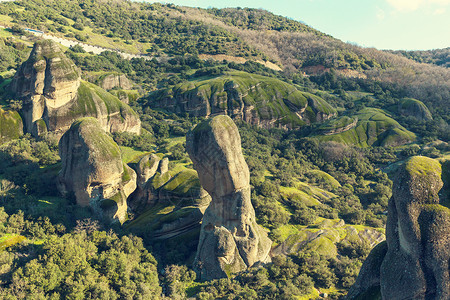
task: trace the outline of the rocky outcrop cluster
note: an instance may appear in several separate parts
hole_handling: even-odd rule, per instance
[[[198,173],[201,185],[211,196],[212,200],[203,218],[198,248],[195,260],[195,267],[203,281],[230,276],[233,272],[241,271],[256,264],[270,261],[269,253],[272,243],[267,234],[256,222],[255,213],[250,197],[249,170],[242,153],[240,136],[236,126],[230,117],[221,115],[205,121],[197,125],[187,136],[186,148]]]
[[[94,118],[81,118],[74,122],[70,128],[61,138],[59,144],[59,149],[62,165],[58,180],[58,189],[65,196],[73,195],[80,206],[89,206],[105,215],[118,219],[122,224],[127,218],[127,198],[136,188],[136,172],[122,162],[120,149],[114,141],[101,127],[98,121]]]
[[[81,80],[81,72],[70,59],[65,56],[58,44],[50,40],[42,40],[35,43],[29,58],[19,68],[11,84],[11,93],[23,102],[22,114],[26,132],[38,136],[50,132],[60,138],[76,119],[88,116],[97,118],[102,128],[107,131],[125,131],[140,134],[140,121],[136,113],[128,106],[115,97],[99,87]]]
[[[167,182],[171,178],[168,172],[168,166],[169,162],[168,158],[161,159],[157,154],[148,154],[141,158],[138,163],[134,168],[137,174],[137,189],[133,196],[133,200],[130,204],[135,208],[139,210],[144,208],[147,206],[152,206],[156,204],[158,197],[156,190],[157,188]],[[155,187],[154,182],[158,181],[159,182]]]
[[[394,182],[393,195],[389,203],[386,235],[388,240],[374,248],[365,262],[355,283],[348,293],[347,299],[367,299],[370,294],[379,293],[383,299],[450,299],[449,261],[450,257],[450,209],[439,204],[439,192],[443,185],[441,178],[441,165],[433,159],[418,156],[409,159],[400,169]]]
[[[184,83],[153,93],[149,98],[150,107],[156,108],[179,114],[188,114],[192,116],[207,117],[226,114],[235,120],[241,120],[254,125],[265,128],[277,128],[290,129],[314,122],[322,122],[336,116],[337,112],[332,106],[323,99],[315,95],[300,91],[294,86],[276,79],[243,72],[236,72],[211,79],[195,82]]]

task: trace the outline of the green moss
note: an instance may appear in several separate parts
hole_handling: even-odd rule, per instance
[[[422,118],[423,117],[425,118],[423,119],[431,120],[432,118],[432,114],[424,103],[416,99],[410,98],[404,98],[399,101],[399,107],[402,113],[406,112],[412,116],[416,116],[413,114],[417,114],[420,113]]]
[[[196,170],[185,169],[177,174],[169,181],[163,186],[163,190],[164,189],[178,195],[192,194],[196,194],[201,187]]]
[[[230,278],[232,277],[232,264],[224,264],[223,269],[224,267],[224,271],[229,279]]]
[[[311,170],[307,173],[311,174],[314,179],[323,184],[328,185],[333,188],[335,189],[341,187],[341,185],[334,177],[327,173],[323,171],[319,170]]]
[[[422,177],[436,176],[440,178],[442,173],[442,169],[440,163],[433,159],[427,157],[419,156],[414,156],[406,161],[405,166],[406,171],[410,174]]]
[[[131,180],[131,177],[129,173],[128,168],[126,164],[123,164],[123,170],[124,168],[122,175],[122,182],[126,183],[127,182]]]
[[[159,173],[156,173],[152,181],[152,187],[155,189],[157,189],[161,187],[169,181],[171,177],[169,173],[170,172],[167,172],[162,175],[158,172]]]
[[[82,81],[78,90],[78,98],[75,106],[73,106],[70,112],[70,115],[75,118],[85,116],[97,116],[99,113],[96,107],[96,102],[99,103],[103,102],[107,110],[107,113],[110,115],[118,112],[120,117],[123,119],[128,115],[134,115],[137,119],[138,116],[134,110],[126,104],[121,101],[116,97],[110,93],[95,85],[84,81]]]
[[[332,258],[337,256],[337,248],[333,241],[329,238],[329,237],[322,235],[306,244],[302,249],[302,251],[314,251],[321,255],[321,256],[329,258]]]
[[[141,158],[146,155],[152,152],[149,152],[139,151],[132,148],[130,147],[120,146],[119,145],[122,156],[122,160],[125,164],[134,163],[138,163]]]
[[[47,133],[47,126],[44,120],[42,119],[38,119],[40,120],[37,120],[35,124],[36,124],[37,131],[38,135],[43,135]]]
[[[6,111],[0,108],[0,143],[4,143],[11,140],[19,138],[23,133],[23,125],[22,120],[18,112],[14,111]]]
[[[316,138],[323,142],[326,141],[334,141],[348,145],[355,145],[360,147],[379,146],[396,146],[412,142],[416,139],[415,134],[407,130],[396,121],[390,117],[387,113],[382,110],[373,108],[365,108],[352,117],[359,119],[355,127],[351,129],[341,133],[330,135],[316,135]]]
[[[97,119],[89,117],[78,119],[72,124],[70,130],[75,131],[82,132],[82,136],[86,144],[100,152],[102,158],[106,161],[113,161],[116,159],[121,159],[120,149],[113,139],[102,129]]]
[[[235,109],[239,110],[243,105],[248,106],[253,106],[259,117],[263,120],[275,120],[277,124],[288,125],[292,127],[298,127],[306,123],[296,114],[301,111],[311,102],[310,107],[312,116],[308,117],[312,121],[316,120],[315,114],[320,112],[326,114],[335,113],[335,109],[324,100],[318,96],[299,91],[295,86],[277,79],[244,72],[234,71],[218,77],[205,79],[203,78],[180,84],[157,93],[152,94],[149,101],[155,101],[156,107],[161,100],[165,103],[170,102],[176,102],[180,99],[196,99],[200,98],[204,103],[209,102],[212,110],[225,112],[225,109]],[[179,103],[174,103],[175,108]],[[167,107],[159,107],[164,109]]]

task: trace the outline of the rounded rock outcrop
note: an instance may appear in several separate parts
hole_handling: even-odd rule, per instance
[[[58,179],[58,189],[65,196],[73,195],[80,206],[90,206],[94,209],[103,213],[105,209],[112,212],[112,217],[118,219],[121,223],[126,220],[127,206],[126,198],[136,189],[136,173],[122,162],[120,149],[114,141],[101,127],[95,118],[81,118],[74,122],[70,128],[61,138],[59,144],[59,150],[62,163],[62,167]],[[114,201],[116,205],[112,205]]]
[[[255,212],[250,200],[250,177],[249,170],[242,153],[240,136],[236,126],[229,116],[220,115],[199,124],[187,134],[186,148],[198,173],[201,185],[210,195],[212,200],[203,217],[199,243],[194,265],[202,280],[208,280],[230,276],[231,273],[241,271],[258,263],[264,263],[270,261],[269,253],[272,243],[263,228],[256,223]]]

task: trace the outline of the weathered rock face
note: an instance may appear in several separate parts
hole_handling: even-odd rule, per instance
[[[229,116],[217,116],[196,126],[187,136],[187,150],[199,175],[200,182],[203,187],[211,196],[212,200],[203,217],[199,243],[195,261],[196,268],[202,280],[206,280],[228,276],[233,272],[241,271],[260,262],[264,263],[270,261],[269,254],[272,243],[263,229],[256,222],[255,214],[250,198],[249,170],[242,154],[240,136],[236,126]]]
[[[99,78],[98,83],[99,86],[106,90],[110,90],[115,88],[119,88],[127,90],[132,88],[132,85],[128,79],[125,74],[108,74],[103,77]]]
[[[34,122],[42,118],[46,107],[57,108],[66,104],[76,97],[78,88],[80,86],[81,74],[80,70],[76,67],[72,61],[65,56],[57,44],[49,40],[43,40],[36,43],[27,61],[21,65],[12,82],[12,90],[18,98],[25,99],[23,111],[25,120],[25,127],[28,132],[32,131]]]
[[[413,157],[406,162],[399,172],[394,183],[393,194],[388,207],[389,211],[386,231],[387,241],[386,246],[377,247],[372,251],[364,265],[356,282],[349,292],[348,298],[353,299],[365,294],[370,290],[380,288],[382,299],[450,299],[449,263],[450,255],[450,210],[439,204],[439,191],[443,185],[441,178],[441,166],[437,161],[424,157]]]
[[[161,169],[162,162],[160,157],[154,154],[148,154],[140,159],[138,163],[135,168],[137,175],[137,188],[135,194],[133,194],[133,199],[130,203],[133,209],[140,210],[144,209],[147,206],[152,206],[157,203],[158,197],[152,184],[152,180],[159,170],[159,176],[161,181],[167,182],[170,178],[168,175],[166,179],[160,178],[165,176],[165,172],[163,173]]]
[[[299,90],[294,86],[276,79],[243,72],[232,72],[212,79],[183,83],[170,88],[153,93],[149,98],[150,107],[162,109],[174,113],[183,114],[188,113],[192,116],[206,117],[225,114],[236,120],[241,120],[265,128],[280,128],[289,129],[315,122],[322,122],[336,115],[336,110],[322,98]]]
[[[108,131],[126,131],[140,134],[140,121],[136,113],[127,105],[123,103],[118,99],[97,86],[81,81],[80,71],[69,58],[64,55],[59,45],[48,39],[36,42],[28,60],[24,62],[16,73],[11,85],[11,91],[19,99],[23,101],[22,115],[24,119],[25,131],[36,136],[46,132],[50,132],[59,138],[77,118],[90,116],[97,118],[102,128]]]
[[[116,218],[121,222],[126,221],[127,204],[126,199],[136,188],[136,173],[122,162],[120,149],[110,136],[102,129],[98,121],[93,118],[83,118],[74,122],[70,128],[61,138],[59,144],[59,150],[62,163],[62,168],[58,180],[58,188],[64,196],[74,195],[78,204],[82,206],[90,206],[99,211],[106,208],[106,214],[112,213],[111,217]]]

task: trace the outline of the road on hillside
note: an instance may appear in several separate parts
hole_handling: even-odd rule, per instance
[[[42,31],[37,30],[28,28],[24,28],[24,30],[29,32],[35,35],[43,38],[52,40],[66,47],[69,47],[77,45],[81,46],[86,52],[92,52],[95,54],[99,54],[105,51],[110,51],[115,52],[119,54],[126,59],[139,58],[143,58],[149,60],[154,58],[146,55],[139,55],[128,53],[114,49],[91,45],[77,41],[63,38],[48,34]],[[0,28],[11,29],[10,27],[0,25]]]

